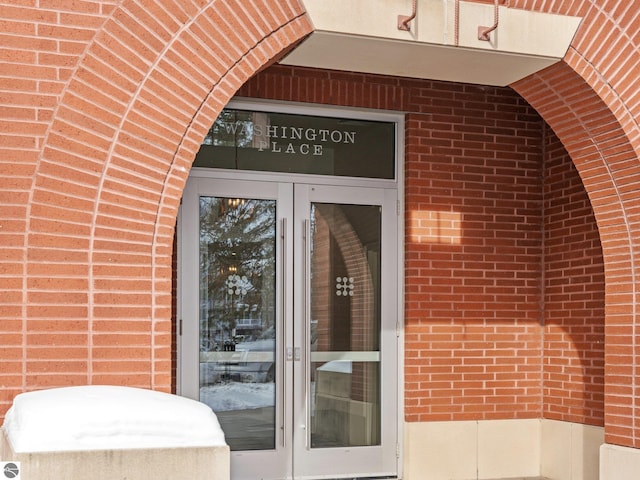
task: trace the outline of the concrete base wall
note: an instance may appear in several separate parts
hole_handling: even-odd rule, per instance
[[[600,449],[600,475],[599,480],[637,480],[640,475],[640,449],[636,449],[608,444],[603,444]]]
[[[1,437],[0,460],[20,462],[21,480],[48,480],[58,478],[68,480],[150,480],[174,480],[178,479],[201,480],[229,480],[230,476],[229,446],[148,449],[109,450],[15,453],[3,431]]]
[[[600,448],[604,442],[604,429],[600,427],[550,420],[542,420],[541,476],[556,480],[599,480],[598,474],[600,459]]]
[[[474,421],[405,423],[404,480],[484,480],[500,478],[548,478],[552,480],[598,480],[599,450],[604,440],[603,428],[548,420],[531,419],[525,420]],[[602,480],[621,480],[621,476]]]

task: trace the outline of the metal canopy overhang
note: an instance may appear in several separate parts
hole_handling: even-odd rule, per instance
[[[315,32],[281,63],[291,65],[405,77],[500,86],[505,86],[558,62],[560,58],[525,55],[514,53],[480,50],[442,45],[421,44],[394,40],[352,36],[327,32]]]
[[[457,18],[453,18],[454,0],[418,0],[418,14],[411,24],[411,31],[398,31],[396,13],[408,13],[409,2],[397,0],[374,1],[368,0],[306,0],[305,5],[316,29],[305,41],[282,60],[281,64],[347,71],[498,86],[506,86],[560,61],[566,52],[580,24],[580,18],[539,13],[500,7],[500,21],[489,42],[478,40],[478,26],[492,24],[495,12],[492,5],[460,1],[457,13]],[[453,31],[458,28],[455,46]]]

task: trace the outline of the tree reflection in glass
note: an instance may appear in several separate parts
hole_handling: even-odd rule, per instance
[[[271,449],[275,447],[275,341],[276,335],[275,312],[275,282],[276,204],[275,200],[264,200],[212,197],[200,197],[200,400],[209,405],[216,413],[232,450]]]

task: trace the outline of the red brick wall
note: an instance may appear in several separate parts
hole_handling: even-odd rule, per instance
[[[591,205],[581,180],[568,154],[553,132],[547,126],[545,130],[544,197],[544,264],[544,345],[543,356],[544,370],[543,385],[544,403],[543,413],[546,418],[603,426],[604,418],[604,265],[599,234]]]
[[[583,222],[597,242],[597,229],[581,182],[558,141],[547,146],[544,123],[525,101],[509,89],[401,79],[276,66],[256,76],[239,91],[240,96],[408,111],[406,132],[406,245],[405,418],[409,421],[539,417],[548,411],[553,418],[602,424],[602,370],[602,303],[590,304],[562,303],[566,315],[589,322],[600,346],[595,349],[583,341],[565,344],[566,349],[550,360],[542,360],[545,335],[542,301],[545,238],[562,241],[563,230],[556,229],[544,235],[546,200],[577,202],[564,207],[574,216],[583,215]],[[554,365],[582,358],[594,358],[586,386],[573,376],[573,390],[562,395],[543,394],[543,378],[547,389],[555,380]],[[544,179],[544,158],[550,162],[563,158],[562,177],[582,196],[566,198],[562,181]],[[602,259],[600,251],[573,241],[569,248],[586,262],[601,266]],[[562,273],[583,283],[581,265],[578,261],[573,268]],[[593,274],[594,297],[603,290],[603,277]],[[576,392],[585,390],[591,393],[582,401],[574,399]],[[554,405],[559,403],[570,407],[560,412]],[[579,327],[574,327],[571,335],[578,335]],[[556,272],[558,261],[549,269]]]
[[[541,363],[540,298],[542,219],[541,165],[542,161],[541,119],[524,101],[508,89],[432,83],[415,90],[414,97],[419,103],[418,112],[408,116],[406,179],[407,238],[406,245],[406,419],[415,421],[539,417],[541,413]]]

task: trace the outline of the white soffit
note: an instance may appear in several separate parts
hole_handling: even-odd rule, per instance
[[[498,27],[489,34],[491,41],[478,40],[478,27],[491,27],[494,23],[494,6],[464,1],[459,1],[459,17],[456,23],[454,0],[418,0],[417,17],[410,22],[411,31],[397,30],[398,15],[409,15],[411,11],[411,0],[304,0],[305,6],[314,24],[315,32],[283,60],[283,64],[388,75],[500,86],[508,85],[557,62],[564,56],[580,24],[580,18],[532,12],[500,7]],[[455,27],[458,23],[458,45],[455,45]]]
[[[282,62],[284,64],[407,77],[479,84],[505,86],[557,62],[558,58],[526,56],[508,53],[497,53],[458,47],[414,43],[344,35],[321,32],[316,32]]]

